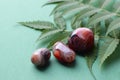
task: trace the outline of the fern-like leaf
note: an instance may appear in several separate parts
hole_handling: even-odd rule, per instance
[[[57,13],[55,14],[54,15],[54,21],[58,28],[59,27],[61,29],[66,29],[66,23],[65,19],[61,16],[60,17],[58,13],[58,16]]]
[[[100,9],[96,9],[86,8],[88,9],[84,9],[84,11],[80,12],[78,16],[79,18],[80,19],[91,16],[92,15],[102,10]]]
[[[62,13],[63,16],[67,15],[70,16],[68,15],[73,16],[83,10],[89,7],[89,5],[87,5],[79,4],[81,5],[71,8],[68,9]]]
[[[77,1],[65,1],[67,2],[63,2],[57,5],[53,10],[50,15],[54,14],[55,12],[59,12],[64,11],[68,9],[76,6],[77,5],[79,5],[79,2]]]
[[[119,43],[119,39],[110,38],[108,37],[104,37],[106,38],[102,38],[100,39],[99,48],[99,56],[98,54],[100,62],[100,66],[102,66],[102,65],[109,56],[114,52],[117,47],[117,46]]]
[[[114,5],[113,6],[114,9],[117,14],[120,10],[120,1],[116,1]]]
[[[54,26],[54,24],[50,22],[46,21],[33,21],[29,22],[20,22],[18,23],[24,26],[28,27],[39,30],[50,29],[52,29]]]
[[[110,32],[108,36],[111,36],[109,37],[120,39],[120,28],[116,29]]]
[[[51,0],[49,1],[42,6],[53,4],[57,4],[65,1],[67,0]]]
[[[62,31],[64,30],[62,29],[54,29],[49,31],[47,30],[46,30],[43,32],[42,33],[39,37],[38,40],[39,40],[49,37],[53,35],[61,32]]]
[[[107,35],[112,31],[118,28],[120,28],[120,18],[113,20],[109,26],[107,31],[106,34]]]
[[[111,0],[105,0],[102,5],[101,7],[104,8],[109,5],[109,2],[110,4]]]
[[[105,12],[98,13],[92,17],[90,19],[88,25],[93,25],[103,20],[109,19],[110,18],[116,15],[115,13],[106,12],[104,11]]]
[[[74,16],[71,22],[71,25],[72,29],[78,29],[76,28],[81,27],[81,20],[76,20],[76,16],[75,18]]]
[[[88,17],[96,13],[101,11],[103,9],[98,9],[94,8],[96,9],[91,8],[87,8],[83,10],[77,15],[76,14],[74,21],[71,23],[73,24],[78,20],[79,21],[84,18],[87,17]]]

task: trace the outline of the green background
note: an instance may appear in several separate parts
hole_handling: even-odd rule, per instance
[[[30,61],[31,56],[34,51],[35,50],[39,47],[38,43],[35,42],[38,37],[40,34],[40,32],[22,26],[17,23],[17,22],[24,21],[42,20],[49,21],[53,21],[51,17],[49,15],[54,6],[47,6],[42,8],[41,6],[46,2],[48,1],[46,0],[0,0],[0,80],[94,80],[90,73],[88,68],[86,64],[86,60],[82,57],[77,55],[75,64],[72,66],[66,66],[59,63],[53,56],[51,57],[49,66],[43,69],[37,69]],[[93,67],[93,71],[97,79],[98,80],[120,80],[120,56],[119,54],[115,54],[107,60],[102,68],[99,67],[99,60],[96,61]],[[40,46],[41,47],[45,45]]]

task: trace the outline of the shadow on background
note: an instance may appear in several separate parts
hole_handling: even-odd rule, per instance
[[[71,63],[64,63],[57,60],[57,62],[61,64],[62,66],[70,68],[74,68],[76,65],[76,60],[75,60]]]
[[[45,66],[34,66],[37,70],[42,71],[43,71],[43,72],[47,70],[51,64],[50,60]]]

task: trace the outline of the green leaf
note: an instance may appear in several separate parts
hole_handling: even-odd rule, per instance
[[[64,30],[62,29],[56,29],[52,30],[46,30],[43,32],[42,33],[39,37],[38,40],[44,39],[45,38],[50,37],[55,34],[59,33]]]
[[[106,30],[105,23],[105,21],[103,19],[100,23],[100,27],[99,25],[100,29],[100,32],[99,30],[100,36],[105,36],[106,32],[107,28]]]
[[[54,21],[57,26],[61,29],[66,29],[66,23],[65,19],[61,16],[57,16],[57,14],[54,14]]]
[[[99,36],[96,35],[95,38],[95,45],[94,49],[90,52],[88,53],[91,54],[86,56],[87,65],[91,74],[95,80],[96,80],[96,78],[92,70],[92,67],[97,57],[98,53],[98,44]]]
[[[104,0],[101,6],[102,9],[103,7],[103,10],[108,10],[106,11],[113,12],[113,14],[115,10],[114,7],[113,7],[116,1],[117,0]],[[115,13],[116,13],[116,12],[115,11]]]
[[[110,37],[120,39],[120,28],[118,29],[116,29],[110,32],[109,35]]]
[[[58,41],[61,41],[70,35],[71,32],[67,31],[65,31],[60,33],[55,37],[53,38],[55,39],[52,39],[47,47],[49,48],[53,48],[52,47],[54,44],[55,43]]]
[[[95,3],[96,0],[90,0],[89,3],[89,4],[93,5],[91,4]]]
[[[66,44],[68,43],[69,36],[66,37],[60,41]],[[71,33],[70,32],[70,34],[71,34]]]
[[[90,8],[86,8],[88,9],[84,9],[81,13],[80,11],[79,15],[76,16],[80,19],[81,19],[85,17],[88,17],[102,10],[103,9],[99,9],[95,8],[95,9]]]
[[[107,31],[106,34],[107,35],[112,31],[116,29],[120,28],[120,18],[113,20],[109,26]]]
[[[90,4],[96,7],[101,7],[101,6],[104,1],[105,0],[94,0],[90,1]]]
[[[94,8],[96,9],[91,8],[87,8],[83,10],[77,15],[76,14],[74,21],[71,23],[73,24],[77,21],[79,21],[84,18],[87,17],[88,17],[96,13],[101,11],[103,9],[98,9]]]
[[[90,18],[88,25],[92,25],[104,20],[105,20],[112,17],[116,15],[115,13],[105,12],[106,11],[99,13]]]
[[[59,7],[56,8],[57,11],[61,11],[71,8],[69,7],[73,7],[80,4],[79,3],[78,1],[68,1],[63,3],[62,2],[59,6]]]
[[[112,1],[110,0],[105,0],[102,5],[101,7],[104,8],[108,5],[110,5],[108,4]]]
[[[86,4],[90,2],[92,0],[83,0],[82,2]]]
[[[114,8],[116,13],[118,13],[120,10],[120,1],[115,1],[114,5],[113,6]]]
[[[76,17],[73,17],[72,22],[71,20],[71,25],[72,29],[78,29],[76,28],[81,27],[81,20],[77,20],[79,19],[76,20]]]
[[[65,1],[67,0],[51,0],[49,1],[42,6],[53,4],[57,4]]]
[[[52,29],[54,26],[54,24],[50,22],[46,21],[33,21],[29,22],[20,22],[18,23],[24,26],[28,27],[39,30],[50,29]]]
[[[52,14],[54,14],[56,12],[64,11],[68,9],[76,6],[77,5],[79,5],[79,2],[77,1],[65,1],[67,2],[63,2],[59,4],[55,7],[51,13]]]
[[[90,17],[85,17],[87,18],[83,18],[81,22],[81,27],[90,27],[88,26],[87,26],[89,18]]]
[[[83,10],[89,7],[89,5],[85,5],[81,4],[80,5],[72,8],[70,8],[66,10],[61,14],[65,16],[66,15],[74,16],[73,15],[78,13]]]
[[[98,54],[100,62],[100,66],[102,66],[102,65],[109,56],[114,52],[117,47],[117,46],[119,43],[119,39],[112,38],[108,37],[105,37],[100,39],[99,48],[99,56]]]

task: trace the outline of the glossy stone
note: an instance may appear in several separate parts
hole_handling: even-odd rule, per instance
[[[94,46],[94,35],[92,31],[88,28],[79,28],[75,30],[74,30],[70,37],[68,41],[68,44],[69,48],[70,48],[76,52],[87,52],[91,50]]]
[[[31,61],[34,65],[39,66],[45,66],[48,62],[50,58],[51,54],[49,50],[45,48],[41,48],[37,50],[33,53],[33,54],[31,58]]]
[[[57,60],[59,60],[61,62],[70,63],[74,61],[75,59],[75,52],[68,47],[68,46],[61,42],[56,42],[53,47],[53,54]]]

